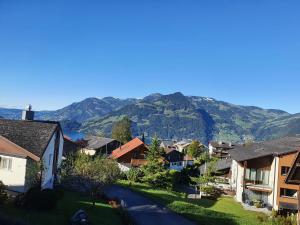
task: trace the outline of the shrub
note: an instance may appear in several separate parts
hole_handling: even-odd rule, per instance
[[[0,204],[2,204],[6,202],[8,198],[8,196],[6,192],[5,193],[6,186],[2,183],[4,182],[0,181]]]
[[[168,174],[169,178],[170,176],[171,185],[173,189],[179,184],[180,184],[181,178],[181,173],[178,171],[174,170],[170,170]]]
[[[62,186],[56,186],[54,190],[56,195],[56,199],[59,200],[61,200],[64,196],[64,188],[63,190]]]
[[[126,173],[127,180],[134,182],[140,182],[143,175],[143,173],[140,169],[136,168],[132,168],[127,172]]]
[[[210,185],[206,184],[208,185],[201,186],[201,192],[206,193],[204,194],[208,197],[206,198],[214,199],[214,200],[218,198],[221,194],[220,190],[215,187],[214,185]]]
[[[144,182],[154,187],[156,187],[170,189],[172,188],[172,183],[170,177],[167,170],[163,172],[159,172],[152,175],[148,175],[143,177],[143,182]]]
[[[25,194],[21,194],[17,196],[15,200],[15,204],[17,207],[34,209],[37,210],[48,210],[53,209],[56,207],[57,201],[63,197],[63,190],[58,190],[46,189],[42,190],[41,191],[39,187],[33,187],[28,190]]]

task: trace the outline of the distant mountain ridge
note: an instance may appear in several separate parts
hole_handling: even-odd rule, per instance
[[[56,120],[61,121],[65,130],[73,130],[107,136],[110,136],[113,123],[124,116],[129,116],[133,123],[133,135],[140,135],[143,133],[149,138],[155,135],[165,139],[181,139],[185,138],[198,139],[206,143],[211,140],[220,140],[237,142],[241,142],[246,139],[263,140],[300,133],[300,114],[290,114],[284,111],[275,109],[264,109],[253,106],[240,106],[206,97],[192,96],[185,96],[179,92],[167,95],[157,93],[149,95],[141,99],[127,98],[129,99],[121,99],[110,97],[106,97],[101,99],[95,98],[88,98],[80,102],[73,103],[61,109],[53,111],[42,111],[36,112],[36,118],[46,120]],[[20,119],[21,115],[21,110],[0,108],[0,117],[12,119]]]

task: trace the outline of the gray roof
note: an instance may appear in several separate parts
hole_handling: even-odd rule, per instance
[[[114,139],[108,138],[96,136],[89,136],[86,138],[88,142],[87,145],[87,147],[86,148],[95,150],[107,145],[108,144],[114,141],[117,141]]]
[[[216,163],[215,167],[216,171],[220,171],[224,170],[229,169],[231,168],[232,160],[233,159],[219,159]],[[204,164],[200,166],[200,172],[202,175],[205,171],[205,164]],[[207,164],[206,167],[208,166]]]
[[[57,128],[61,129],[58,122],[46,121],[40,121],[10,120],[0,119],[0,135],[30,152],[39,157],[43,157],[42,156],[50,140]]]
[[[170,146],[170,147],[174,145],[174,141],[170,140],[162,140],[161,143],[161,145],[165,145],[163,146],[168,147]]]
[[[243,161],[271,155],[281,155],[297,151],[300,147],[300,136],[295,136],[291,137],[286,137],[258,143],[251,143],[253,144],[235,146],[235,148],[234,149],[230,151],[230,155],[234,160],[239,161]]]
[[[224,142],[213,141],[209,143],[215,148],[223,148],[232,149],[236,146],[235,145],[230,143]]]

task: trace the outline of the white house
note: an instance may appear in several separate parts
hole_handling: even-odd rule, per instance
[[[191,140],[181,140],[183,141],[176,142],[173,146],[175,149],[176,147],[176,150],[183,153],[184,151],[185,153],[187,149],[192,142]]]
[[[22,120],[10,120],[0,119],[0,179],[7,187],[10,190],[18,192],[25,192],[30,186],[29,182],[32,175],[32,165],[36,162],[40,162],[39,165],[42,165],[42,171],[40,171],[41,183],[41,189],[52,188],[53,187],[62,159],[64,141],[62,131],[59,122],[43,121],[36,121],[32,120],[34,114],[30,107],[25,111],[23,113]]]
[[[192,166],[194,164],[194,160],[193,158],[178,151],[174,148],[165,148],[165,158],[169,163],[169,169],[180,171],[187,167],[188,165]]]

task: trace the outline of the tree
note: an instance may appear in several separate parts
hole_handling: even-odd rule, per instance
[[[194,158],[198,158],[205,150],[205,149],[202,144],[198,141],[192,141],[192,142],[189,146],[187,150],[187,154],[192,157]]]
[[[94,206],[96,199],[97,195],[101,193],[104,186],[114,183],[118,178],[120,174],[120,170],[116,162],[110,159],[100,157],[100,156],[93,157],[82,153],[79,153],[74,157],[67,161],[68,165],[65,164],[62,168],[62,174],[64,175],[63,179],[71,181],[76,183],[76,185],[80,187],[81,191],[89,193]]]
[[[211,160],[210,162],[206,164],[206,168],[204,174],[203,174],[198,177],[191,177],[191,180],[194,181],[199,188],[200,190],[200,196],[201,198],[201,193],[204,193],[211,196],[211,197],[215,197],[216,193],[216,189],[214,185],[215,181],[215,175],[214,175],[216,171],[216,160]]]
[[[157,137],[152,138],[152,142],[146,154],[147,163],[143,168],[145,175],[152,175],[158,172],[160,172],[164,171],[164,168],[163,163],[161,159],[162,159],[163,150],[160,147],[160,143]]]
[[[117,140],[124,144],[128,142],[132,139],[131,128],[131,121],[126,115],[124,118],[119,121],[115,122],[112,129],[112,138]]]

